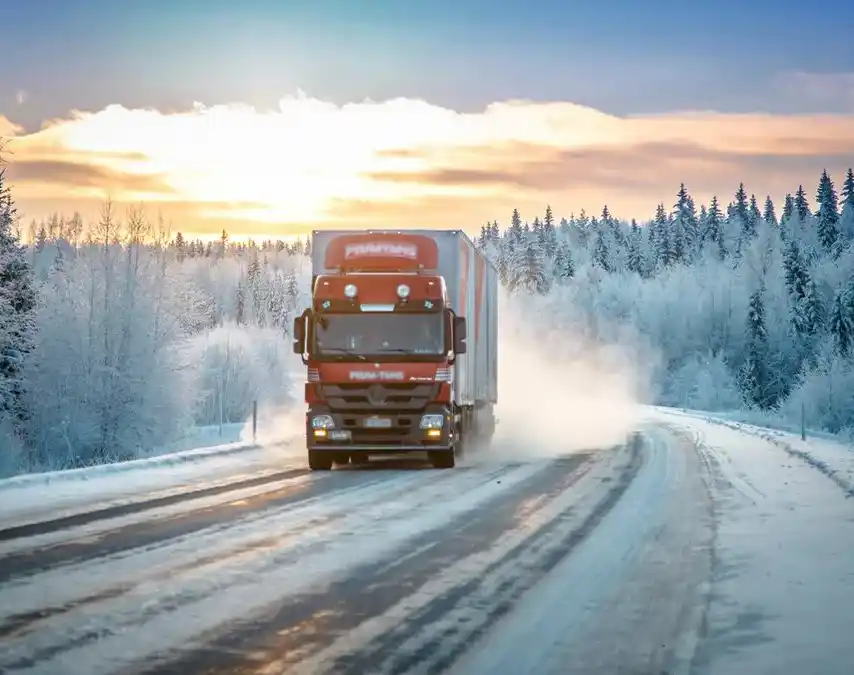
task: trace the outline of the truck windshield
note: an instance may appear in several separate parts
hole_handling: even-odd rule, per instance
[[[359,314],[324,314],[315,320],[315,342],[316,354],[322,356],[340,355],[345,358],[364,355],[403,354],[443,355],[444,351],[443,318],[440,313],[420,314],[363,313]]]

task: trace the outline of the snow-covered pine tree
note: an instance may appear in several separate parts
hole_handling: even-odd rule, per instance
[[[748,221],[750,207],[744,183],[740,183],[735,195],[735,199],[733,203],[733,213],[739,217],[742,224]]]
[[[515,288],[521,288],[529,293],[546,294],[550,288],[550,280],[546,264],[545,256],[537,237],[529,232],[521,246],[516,249],[513,259],[514,276],[516,280]]]
[[[186,243],[183,234],[179,231],[176,235],[174,243],[174,247],[176,252],[176,258],[180,263],[185,259],[186,255]]]
[[[267,318],[265,309],[269,302],[269,294],[270,292],[268,280],[262,272],[262,267],[256,250],[253,248],[250,254],[251,258],[247,270],[247,286],[252,312],[250,323],[263,327],[267,325]]]
[[[743,183],[740,183],[735,195],[735,200],[727,207],[726,228],[729,235],[735,239],[736,243],[734,254],[739,259],[746,241],[752,238],[753,234],[750,217],[750,209],[748,197]]]
[[[23,404],[25,385],[22,376],[22,368],[24,360],[31,350],[35,333],[35,317],[37,298],[30,266],[15,229],[16,210],[10,188],[6,182],[5,169],[0,168],[0,416],[7,415],[20,422],[28,417]]]
[[[806,222],[808,217],[810,214],[810,209],[808,200],[803,185],[799,185],[798,189],[796,192],[793,203],[794,210],[802,224]]]
[[[852,277],[846,286],[838,290],[835,294],[829,320],[828,327],[833,339],[836,352],[844,358],[851,356],[854,351],[854,277]]]
[[[487,242],[489,238],[489,233],[487,228],[487,224],[482,224],[480,229],[480,233],[477,242],[479,248],[485,249]]]
[[[604,271],[609,272],[613,271],[613,266],[611,258],[611,253],[604,235],[604,225],[600,225],[596,234],[592,262]]]
[[[755,237],[758,233],[758,228],[762,217],[755,194],[751,194],[749,202],[748,215],[748,223],[747,234],[751,237]]]
[[[543,220],[542,243],[545,255],[549,258],[553,258],[556,254],[557,240],[557,235],[554,220],[554,216],[550,205],[547,205]]]
[[[742,391],[748,403],[764,409],[770,407],[771,401],[768,362],[768,338],[765,315],[764,290],[761,286],[750,295],[746,328],[747,337],[746,344],[746,358],[740,373]]]
[[[517,241],[521,241],[521,236],[523,232],[521,217],[518,209],[514,208],[511,217],[511,224],[509,230],[509,235]]]
[[[769,194],[765,201],[762,217],[766,224],[773,227],[777,227],[778,223],[773,202]]]
[[[785,283],[793,304],[796,305],[803,300],[806,294],[806,287],[809,281],[809,276],[806,264],[801,253],[797,240],[793,239],[786,244],[783,256],[783,260]]]
[[[726,257],[726,249],[724,241],[723,218],[717,197],[713,196],[709,205],[703,225],[703,231],[702,238],[705,244],[714,246],[719,258],[722,260]]]
[[[575,275],[575,267],[568,242],[561,242],[557,244],[554,262],[554,270],[555,278],[558,284],[564,284]]]
[[[686,246],[692,259],[695,260],[698,255],[701,248],[701,240],[700,217],[697,211],[695,202],[693,197],[689,194],[686,201],[685,224],[685,234]]]
[[[626,266],[627,270],[641,276],[644,276],[644,263],[641,246],[642,244],[642,232],[633,218],[630,231],[627,251]]]
[[[787,225],[793,214],[795,209],[793,196],[788,192],[785,196],[783,212],[782,213],[780,223],[781,227]],[[782,232],[785,232],[785,228],[783,228]]]
[[[824,324],[824,310],[815,281],[806,270],[806,283],[803,290],[803,295],[793,307],[793,314],[792,321],[796,334],[806,343],[819,333]]]
[[[592,232],[591,223],[591,219],[587,214],[585,209],[581,209],[578,216],[575,219],[574,228],[574,232],[577,244],[582,247],[586,247],[590,244],[590,240]]]
[[[507,237],[503,237],[497,243],[496,249],[492,259],[493,263],[496,268],[499,283],[509,288],[510,278],[509,279],[510,265],[510,257],[508,251],[508,241]]]
[[[683,182],[677,194],[677,201],[674,205],[670,229],[670,235],[671,247],[675,261],[683,261],[687,258],[692,260],[696,253],[697,235],[697,218],[694,203]]]
[[[653,231],[650,233],[654,235],[654,245],[652,252],[654,262],[653,267],[655,269],[667,267],[675,260],[672,243],[668,217],[663,203],[659,203],[656,209],[655,216],[652,222]]]
[[[839,236],[839,226],[838,197],[832,181],[826,170],[823,170],[817,190],[817,201],[818,207],[816,212],[818,240],[825,252],[830,253],[835,252]]]
[[[841,201],[840,232],[842,239],[849,244],[854,240],[854,170],[848,168],[841,195]]]

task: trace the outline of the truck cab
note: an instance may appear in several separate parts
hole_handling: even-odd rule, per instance
[[[300,354],[308,372],[305,389],[308,462],[312,470],[329,470],[333,463],[366,462],[370,455],[424,451],[435,468],[452,468],[462,443],[464,416],[454,397],[454,367],[458,357],[467,352],[467,323],[452,309],[446,279],[437,272],[439,251],[436,242],[429,236],[397,233],[341,235],[330,240],[324,253],[323,272],[312,276],[311,306],[294,322],[294,352]]]

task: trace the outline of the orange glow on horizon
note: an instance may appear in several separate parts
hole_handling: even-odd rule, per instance
[[[128,109],[116,105],[91,113],[73,112],[29,135],[0,115],[0,133],[7,141],[8,174],[23,220],[79,210],[87,220],[96,218],[100,202],[108,195],[120,204],[143,201],[172,221],[172,230],[215,239],[224,227],[234,239],[303,236],[315,227],[435,227],[477,230],[482,222],[497,219],[505,226],[514,206],[530,221],[550,203],[558,217],[582,210],[597,214],[605,203],[617,217],[650,218],[659,200],[669,206],[683,181],[699,203],[706,203],[715,193],[725,205],[741,180],[762,202],[768,193],[780,205],[784,195],[803,183],[811,196],[821,170],[826,167],[838,185],[843,177],[842,158],[854,156],[854,115],[784,116],[765,114],[733,115],[697,111],[621,118],[567,102],[541,103],[514,101],[494,103],[479,113],[461,113],[421,101],[404,99],[338,106],[300,95],[282,100],[277,111],[260,111],[246,105],[196,106],[180,114]]]

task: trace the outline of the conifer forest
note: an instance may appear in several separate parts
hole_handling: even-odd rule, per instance
[[[226,231],[217,242],[190,239],[143,205],[122,208],[105,201],[99,218],[85,223],[79,214],[57,214],[42,222],[22,222],[15,205],[14,188],[0,172],[0,475],[136,458],[179,437],[187,427],[246,421],[254,399],[271,408],[293,405],[291,374],[300,363],[291,352],[291,320],[307,305],[309,277],[307,240],[231,242]],[[732,194],[697,205],[685,184],[658,205],[649,222],[625,221],[605,207],[598,213],[555,214],[547,205],[541,214],[511,213],[507,222],[484,222],[475,238],[493,261],[510,302],[535,301],[537,325],[599,343],[628,345],[647,378],[643,402],[713,411],[740,411],[799,424],[802,414],[812,429],[851,436],[854,431],[854,177],[850,168],[837,184],[825,171],[814,186],[799,185],[777,202],[740,183]]]

